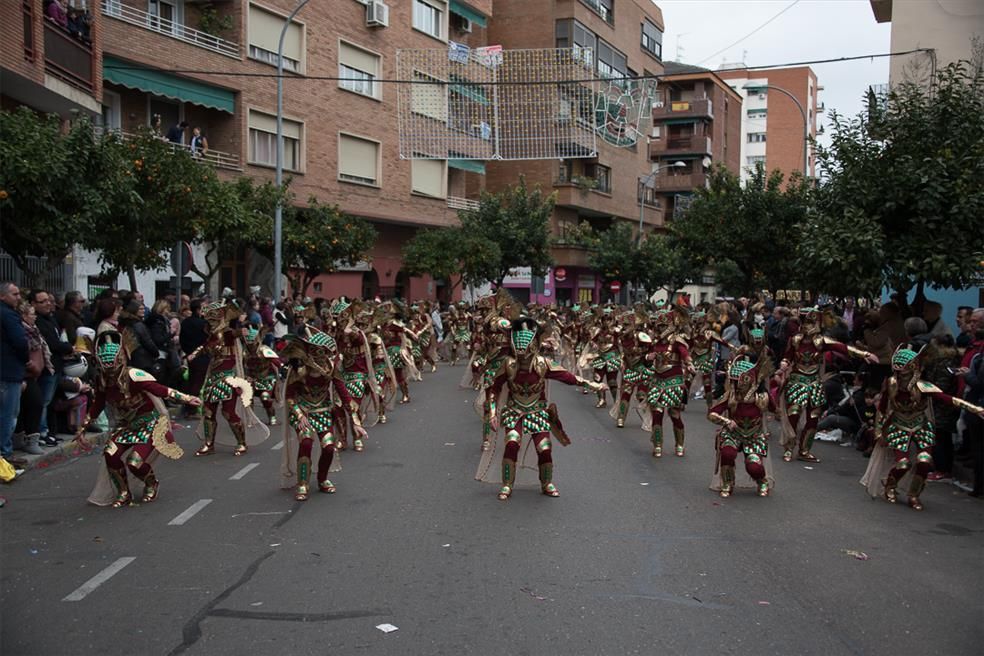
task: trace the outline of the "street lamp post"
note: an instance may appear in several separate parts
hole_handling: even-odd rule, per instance
[[[278,195],[275,211],[274,240],[274,283],[273,287],[275,304],[280,302],[282,291],[282,208],[283,159],[284,155],[283,132],[283,77],[284,71],[283,50],[286,33],[295,15],[307,4],[310,0],[301,0],[286,19],[280,34],[278,46],[277,83],[277,127],[276,172],[275,179]]]
[[[803,169],[804,179],[809,177],[808,143],[810,134],[809,131],[809,123],[807,114],[801,102],[792,93],[785,89],[774,85],[768,84],[764,85],[751,83],[743,85],[743,89],[761,88],[765,88],[777,91],[790,98],[795,104],[799,110],[802,116],[804,124],[803,159]]]

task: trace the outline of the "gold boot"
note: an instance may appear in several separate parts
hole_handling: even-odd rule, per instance
[[[132,505],[132,496],[128,484],[127,474],[125,469],[115,469],[107,466],[107,470],[111,481],[117,492],[117,496],[112,505],[113,508],[117,508]]]
[[[309,480],[311,465],[310,457],[298,457],[297,470],[297,485],[295,495],[295,499],[302,502],[308,498],[309,488]]]
[[[507,500],[511,495],[516,473],[516,461],[504,458],[502,462],[502,480],[503,484],[498,495],[498,500]]]
[[[552,482],[552,463],[547,463],[539,465],[539,474],[541,486],[541,490],[544,495],[552,497],[560,497],[559,492],[556,487]]]
[[[926,481],[925,477],[914,475],[910,487],[908,494],[908,504],[913,510],[922,511],[924,508],[919,498],[925,487]]]
[[[675,444],[675,455],[682,458],[685,454],[685,449],[684,445],[685,439],[685,430],[683,427],[677,428],[675,425],[673,429]]]
[[[721,465],[720,469],[721,487],[719,493],[720,497],[725,498],[730,497],[733,491],[735,479],[735,469],[734,465]]]
[[[619,408],[617,418],[616,426],[619,428],[623,428],[625,424],[625,419],[627,414],[628,408],[628,402],[623,400],[619,402]]]
[[[157,499],[159,488],[159,482],[154,473],[150,472],[145,476],[144,481],[145,486],[141,501],[144,503],[150,503]]]
[[[652,456],[656,458],[661,458],[663,454],[662,451],[662,426],[653,426],[651,437],[651,441],[653,446]]]
[[[245,427],[241,421],[236,423],[229,424],[236,439],[237,444],[233,453],[234,456],[243,456],[248,450],[245,438]]]
[[[897,485],[897,481],[893,476],[889,475],[885,481],[885,486],[884,497],[886,501],[893,504],[897,502],[897,493],[896,489]]]
[[[603,389],[602,391],[597,392],[598,400],[595,407],[598,408],[603,408],[607,406],[606,399],[606,393]]]
[[[770,489],[768,481],[764,478],[757,482],[757,493],[759,497],[767,497],[770,493]]]

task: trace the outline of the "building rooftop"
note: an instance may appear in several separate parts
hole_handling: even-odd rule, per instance
[[[673,75],[704,73],[712,73],[711,69],[698,66],[671,61],[664,61],[664,75],[668,76]]]

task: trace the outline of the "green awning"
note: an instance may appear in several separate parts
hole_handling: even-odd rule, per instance
[[[476,160],[452,159],[448,159],[448,165],[449,167],[469,172],[485,175],[486,171],[484,162]]]
[[[466,18],[476,25],[483,28],[487,26],[487,18],[481,13],[473,9],[459,0],[451,0],[450,5],[450,11]]]
[[[137,67],[133,64],[108,56],[103,57],[103,77],[104,81],[156,95],[234,114],[235,101],[233,92],[196,81],[147,68]]]
[[[696,123],[698,119],[693,117],[689,118],[675,118],[663,119],[658,121],[659,123],[668,125],[673,124],[691,124]]]

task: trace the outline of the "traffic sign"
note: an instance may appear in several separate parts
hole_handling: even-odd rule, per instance
[[[621,288],[621,283],[618,281],[612,281],[610,284],[610,288],[611,292],[616,294],[620,292]]]

